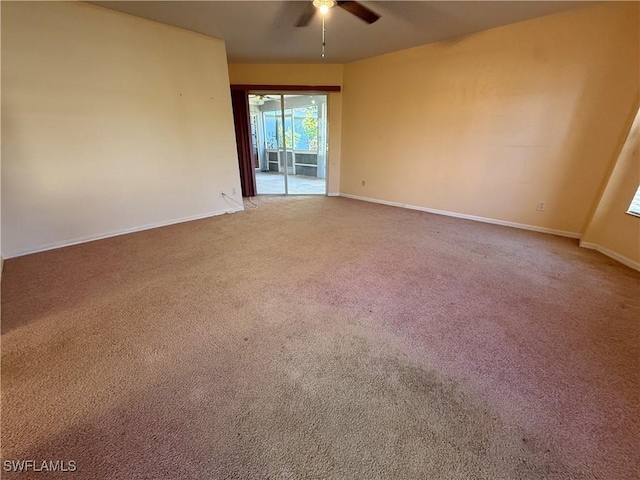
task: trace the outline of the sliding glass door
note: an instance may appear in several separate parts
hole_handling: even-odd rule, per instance
[[[257,119],[252,122],[252,134],[257,140],[257,166],[255,170],[257,191],[258,195],[326,195],[327,157],[327,96],[322,94],[307,95],[274,93],[250,93],[249,100],[251,115]]]

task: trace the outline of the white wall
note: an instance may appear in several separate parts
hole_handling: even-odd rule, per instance
[[[2,235],[2,251],[4,258],[89,239],[186,219],[222,213],[241,205],[239,178],[225,47],[223,41],[83,3],[39,2],[2,2]],[[234,188],[239,205],[220,198],[220,190],[230,195]]]

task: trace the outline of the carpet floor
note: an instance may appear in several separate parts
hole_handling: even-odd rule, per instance
[[[595,252],[577,247],[577,240],[339,198],[311,197],[259,199],[259,209],[131,234],[5,261],[2,286],[2,460],[7,460],[76,461],[75,473],[13,474],[4,470],[2,478],[165,479],[633,479],[639,475],[640,274]]]

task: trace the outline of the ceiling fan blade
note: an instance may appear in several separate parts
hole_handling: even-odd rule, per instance
[[[358,1],[344,0],[338,0],[336,5],[347,11],[369,24],[376,22],[380,17],[380,16],[366,7]]]
[[[303,27],[309,25],[313,17],[317,10],[311,2],[307,2],[307,4],[304,11],[303,11],[296,24],[297,27]]]

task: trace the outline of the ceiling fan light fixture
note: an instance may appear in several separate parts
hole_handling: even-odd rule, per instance
[[[264,105],[265,101],[263,95],[249,95],[249,103],[252,105],[257,105],[259,106]]]
[[[320,10],[320,11],[324,16],[329,10],[329,9],[336,5],[334,0],[313,0],[313,5]]]

